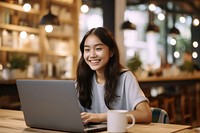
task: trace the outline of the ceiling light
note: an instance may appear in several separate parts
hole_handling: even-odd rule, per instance
[[[158,33],[160,30],[158,26],[154,23],[154,13],[150,11],[149,12],[149,23],[147,27],[147,32],[153,32]]]
[[[174,35],[180,35],[180,31],[174,26],[169,30],[169,34]]]
[[[136,28],[135,24],[134,24],[129,21],[126,21],[122,23],[121,28],[121,29],[126,30],[127,29],[132,30],[136,30]]]
[[[41,20],[40,23],[42,25],[59,25],[59,21],[57,16],[53,15],[51,12],[50,3],[49,6],[49,10],[48,14],[44,15]]]
[[[149,25],[147,27],[147,32],[159,32],[160,31],[158,26],[157,25],[153,23],[149,23]]]
[[[175,8],[176,10],[175,4],[173,4],[173,12],[172,16],[173,26],[169,31],[169,34],[172,36],[180,35],[180,31],[175,27],[176,19]]]
[[[49,9],[49,13],[43,16],[40,22],[40,24],[45,25],[51,24],[52,25],[59,25],[59,21],[57,17],[58,16],[53,15]]]

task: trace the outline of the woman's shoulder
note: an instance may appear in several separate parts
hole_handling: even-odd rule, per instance
[[[125,69],[121,69],[120,76],[125,77],[129,77],[133,78],[134,77],[135,79],[135,76],[133,72],[131,70],[124,68]]]
[[[125,74],[133,74],[131,70],[126,68],[124,68],[120,70],[120,75]]]
[[[127,70],[122,71],[121,76],[120,74],[119,81],[120,83],[126,85],[124,86],[128,85],[132,85],[131,84],[137,85],[134,83],[137,83],[138,80],[137,79],[133,72],[131,70],[127,69]]]
[[[121,68],[120,73],[120,75],[126,72],[131,71],[129,69],[125,68]]]

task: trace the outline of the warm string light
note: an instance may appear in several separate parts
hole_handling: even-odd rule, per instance
[[[150,4],[148,8],[149,8],[149,10],[153,12],[154,11],[156,10],[156,6],[154,4]]]
[[[168,43],[172,45],[172,46],[176,45],[177,42],[175,38],[171,37],[168,38]]]
[[[82,13],[88,13],[89,11],[89,7],[85,4],[83,4],[80,9]]]
[[[154,14],[158,14],[157,15],[158,20],[162,21],[165,20],[166,17],[164,12],[161,10],[157,10],[160,8],[156,6],[157,5],[151,4],[148,6],[148,8],[150,11],[156,13]],[[173,46],[175,46],[177,42],[176,37],[172,35],[172,36],[168,38],[168,43]],[[183,24],[185,24],[189,22],[188,18],[183,15],[182,14],[179,18],[179,22]],[[197,27],[198,25],[199,27],[200,21],[198,18],[194,18],[192,21],[193,26]],[[180,58],[180,54],[181,55],[179,51],[175,51],[173,54],[174,57],[176,58]],[[192,56],[194,59],[198,57],[198,54],[195,50],[193,53],[192,51]],[[198,46],[198,42],[196,41],[195,40],[192,44],[194,48],[197,48]]]
[[[199,23],[199,19],[195,18],[193,21],[193,25],[196,26],[198,26],[200,22]]]
[[[185,23],[186,22],[186,18],[183,16],[182,15],[179,19],[179,20],[181,23]]]
[[[195,60],[198,56],[198,53],[195,51],[192,52],[192,56]],[[192,44],[196,51],[196,48],[198,48],[198,42],[197,41],[193,41],[193,43]]]
[[[177,51],[174,52],[174,57],[177,58],[181,57],[180,56],[180,53]]]
[[[31,5],[29,3],[25,3],[23,6],[23,10],[26,12],[29,12],[31,9]]]
[[[45,30],[47,33],[51,33],[53,30],[53,26],[51,25],[47,25],[45,26]]]
[[[30,39],[33,39],[31,40],[35,39],[35,35],[34,34],[30,34]]]
[[[160,12],[157,12],[157,16],[158,20],[162,21],[166,18],[165,15],[161,9]],[[152,4],[151,3],[148,7],[149,10],[155,13],[158,8],[156,5]],[[180,16],[179,19],[180,23],[185,24],[187,20],[188,21],[184,15]],[[199,19],[198,18],[194,18],[192,22],[194,26],[198,26],[200,23]],[[169,44],[173,45],[173,46],[177,44],[175,43],[177,43],[175,38],[170,38],[169,40]],[[198,43],[196,42],[194,42],[193,45],[194,48],[198,47]],[[178,56],[177,52],[176,54],[175,54],[177,58]],[[194,53],[194,55],[197,55],[197,54]],[[195,57],[197,56],[193,56]]]
[[[21,31],[20,34],[20,38],[24,39],[27,38],[27,32],[25,31]]]
[[[160,8],[158,7],[154,4],[150,4],[148,7],[148,9],[156,14],[157,14],[157,16],[158,20],[162,21],[165,20],[166,17],[164,11]],[[198,18],[194,18],[192,22],[192,23],[194,26],[198,26],[200,24],[200,20]],[[183,24],[186,23],[186,21],[187,21],[185,16],[183,15],[179,17],[180,24],[181,23]]]
[[[193,42],[193,47],[196,48],[198,47],[198,42],[196,41]]]
[[[164,13],[159,13],[158,16],[157,16],[160,21],[162,21],[166,18],[165,17]]]
[[[198,56],[198,54],[195,50],[192,54],[192,56],[195,60]]]

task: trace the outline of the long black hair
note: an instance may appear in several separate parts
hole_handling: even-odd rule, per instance
[[[79,100],[81,105],[86,108],[91,109],[92,99],[92,80],[93,76],[95,73],[88,65],[85,61],[83,56],[84,54],[84,47],[85,41],[89,35],[94,35],[100,39],[104,44],[108,46],[111,53],[113,53],[112,58],[111,56],[108,63],[106,66],[104,74],[106,79],[105,86],[105,93],[104,98],[106,106],[110,109],[112,108],[111,103],[115,101],[117,97],[116,92],[117,85],[119,76],[120,75],[120,71],[122,67],[119,60],[119,51],[115,40],[112,33],[106,28],[102,27],[97,27],[99,28],[94,28],[88,31],[83,38],[80,44],[81,57],[78,64],[77,73],[77,88],[76,88],[79,94]]]

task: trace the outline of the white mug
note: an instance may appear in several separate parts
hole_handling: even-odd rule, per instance
[[[108,132],[126,132],[128,128],[132,127],[135,123],[135,119],[133,115],[129,114],[126,113],[129,111],[125,110],[109,110],[107,113],[107,128]],[[132,118],[132,124],[130,125],[128,125],[127,117],[128,119],[128,117]]]

